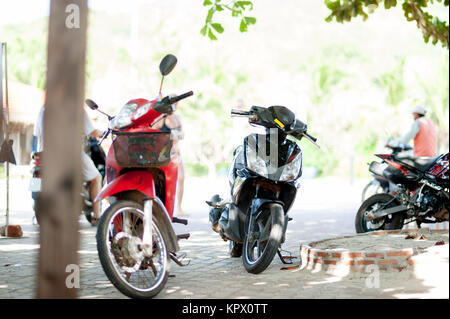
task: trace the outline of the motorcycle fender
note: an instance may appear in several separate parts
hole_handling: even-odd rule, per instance
[[[146,171],[139,170],[137,171],[131,171],[124,174],[115,179],[110,183],[104,186],[104,187],[95,199],[95,202],[99,201],[116,194],[125,191],[135,190],[139,191],[151,199],[155,199],[155,193],[154,178],[151,173]]]
[[[281,201],[274,200],[272,199],[254,198],[252,201],[251,208],[251,212],[250,210],[251,215],[253,215],[257,213],[260,208],[261,207],[265,204],[270,203],[277,203],[281,205],[284,209],[284,203]]]

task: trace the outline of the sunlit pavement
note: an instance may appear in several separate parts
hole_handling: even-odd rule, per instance
[[[380,272],[378,285],[368,284],[370,273],[350,273],[339,276],[297,268],[289,269],[276,257],[267,270],[257,276],[246,272],[240,258],[229,258],[228,253],[228,244],[210,229],[205,201],[216,192],[226,196],[228,189],[226,178],[219,178],[214,180],[189,178],[186,182],[184,208],[189,215],[189,226],[175,224],[176,233],[191,233],[190,239],[180,241],[181,252],[186,253],[191,264],[183,268],[171,262],[171,275],[164,289],[156,298],[196,299],[201,298],[355,298],[448,298],[448,259],[430,271],[422,269],[420,273],[406,272]],[[328,178],[324,179],[304,179],[290,214],[293,219],[289,224],[286,242],[282,248],[298,257],[300,244],[322,239],[354,234],[354,216],[359,205],[361,191],[367,180],[356,180],[352,183],[347,179]],[[32,225],[31,197],[28,191],[28,178],[10,180],[10,224],[20,224],[25,233],[22,239],[0,239],[0,298],[35,298],[39,227]],[[81,271],[81,283],[77,293],[80,298],[125,298],[107,279],[99,262],[96,248],[95,235],[96,228],[89,225],[82,217],[80,221],[80,233],[79,264]],[[447,284],[429,277],[431,272],[447,273]],[[0,193],[4,197],[5,183],[1,179]],[[0,209],[4,215],[4,201],[2,197]],[[293,265],[300,265],[296,258]],[[4,225],[3,215],[0,221]]]

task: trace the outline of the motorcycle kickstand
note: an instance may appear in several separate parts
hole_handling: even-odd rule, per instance
[[[183,263],[183,260],[186,258],[187,254],[185,253],[183,253],[179,256],[178,257],[176,253],[172,253],[171,251],[170,256],[170,258],[178,265],[182,267],[187,266],[190,264],[191,260],[189,259],[188,258],[187,262]]]
[[[296,259],[298,257],[292,256],[291,252],[284,250],[283,250],[279,248],[277,251],[277,254],[283,264],[293,264],[293,263],[292,259]],[[281,252],[284,252],[289,254],[289,256],[283,256]],[[290,261],[287,261],[288,260]]]

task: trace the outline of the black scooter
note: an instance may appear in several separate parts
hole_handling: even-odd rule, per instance
[[[302,173],[302,152],[297,143],[287,137],[291,136],[299,140],[304,136],[317,146],[316,139],[307,133],[307,125],[296,118],[293,112],[283,106],[276,106],[264,107],[252,106],[250,111],[232,110],[230,115],[235,116],[248,117],[250,124],[262,126],[266,129],[266,134],[251,134],[245,137],[243,144],[237,147],[234,152],[234,157],[229,169],[229,180],[231,188],[231,200],[222,200],[219,195],[214,195],[211,200],[206,202],[210,207],[209,217],[214,231],[218,232],[225,241],[230,240],[230,254],[233,258],[242,256],[244,267],[248,272],[257,274],[265,270],[272,261],[276,253],[283,259],[280,252],[280,245],[284,243],[287,226],[290,219],[288,212],[294,201],[299,184],[299,179]]]

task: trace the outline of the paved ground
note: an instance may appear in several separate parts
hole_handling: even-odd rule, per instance
[[[191,238],[180,242],[181,251],[186,253],[192,262],[186,267],[180,267],[172,262],[172,272],[165,288],[157,297],[162,299],[171,298],[184,299],[235,298],[444,298],[449,298],[448,273],[448,255],[441,258],[438,268],[431,270],[422,268],[412,272],[379,273],[379,285],[372,287],[370,273],[345,274],[338,276],[299,268],[282,271],[283,265],[277,257],[265,272],[258,275],[246,273],[240,258],[229,258],[227,254],[228,244],[222,241],[217,234],[211,231],[204,202],[214,192],[225,193],[227,186],[225,178],[214,181],[191,179],[186,182],[186,209],[190,214],[188,226],[176,225],[176,233],[191,232]],[[347,180],[329,178],[325,179],[304,179],[290,216],[295,219],[289,224],[286,244],[282,247],[299,257],[299,244],[344,235],[354,234],[354,217],[359,204],[361,190],[366,181],[357,179],[352,186]],[[27,189],[28,178],[11,180],[11,224],[20,224],[24,231],[24,239],[0,239],[0,298],[34,298],[39,229],[31,223],[32,216],[30,195]],[[125,298],[107,279],[98,260],[95,238],[96,229],[80,218],[81,245],[79,250],[81,275],[80,298]],[[4,225],[4,198],[0,198],[0,224]],[[5,180],[0,180],[0,196],[4,196]],[[300,264],[297,258],[295,265]]]

